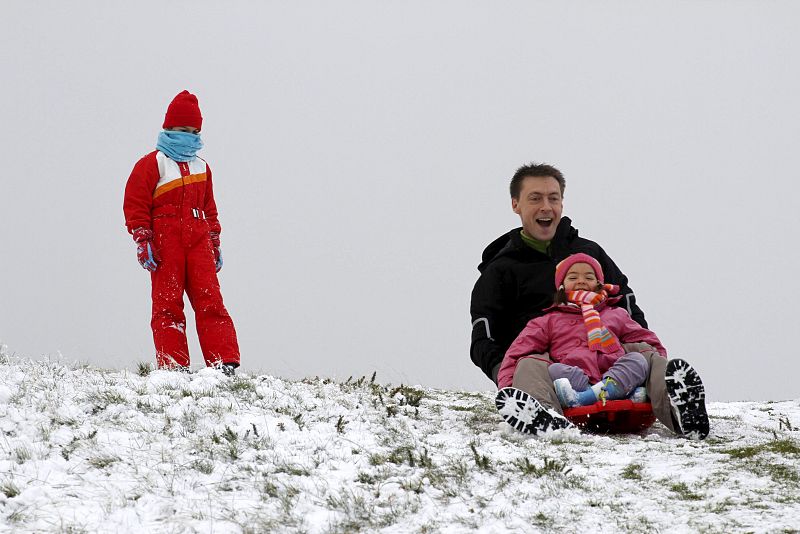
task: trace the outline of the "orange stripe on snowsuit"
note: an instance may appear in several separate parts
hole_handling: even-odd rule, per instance
[[[202,182],[206,182],[206,173],[199,174],[194,174],[182,177],[182,179],[176,179],[157,188],[154,193],[153,198],[155,198],[173,189],[194,183]]]

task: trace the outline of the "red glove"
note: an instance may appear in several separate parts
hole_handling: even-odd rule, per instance
[[[215,232],[210,232],[210,237],[213,249],[215,261],[216,269],[217,274],[221,269],[223,265],[223,261],[221,251],[220,240],[219,233]]]
[[[134,240],[137,244],[137,258],[142,267],[151,272],[155,271],[161,259],[158,253],[155,249],[152,244],[153,235],[151,230],[141,227],[134,230],[132,234]]]

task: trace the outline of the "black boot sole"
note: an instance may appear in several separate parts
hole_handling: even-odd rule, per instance
[[[552,430],[574,427],[566,418],[554,413],[542,406],[539,402],[524,391],[511,387],[507,387],[498,391],[495,400],[496,407],[504,420],[516,430],[525,434],[530,434],[534,435]]]
[[[705,404],[705,392],[703,384],[698,374],[689,363],[681,359],[673,359],[667,362],[665,376],[666,386],[677,424],[677,433],[692,439],[704,439],[708,436],[710,429],[709,420]]]

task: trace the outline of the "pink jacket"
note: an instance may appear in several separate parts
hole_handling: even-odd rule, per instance
[[[564,305],[553,308],[546,315],[530,320],[506,352],[499,371],[497,381],[499,388],[511,386],[516,367],[520,359],[536,354],[549,352],[552,361],[581,368],[593,383],[600,381],[603,374],[626,352],[622,349],[613,354],[605,354],[589,349],[586,329],[581,311],[578,307]],[[597,306],[601,319],[606,328],[617,337],[620,343],[639,342],[646,342],[666,358],[667,353],[656,334],[635,322],[624,309],[608,306],[604,302]]]

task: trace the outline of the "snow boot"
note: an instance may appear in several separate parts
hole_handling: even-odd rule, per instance
[[[558,397],[560,388],[565,399],[572,403],[568,407],[583,406],[589,406],[599,401],[603,402],[604,406],[606,401],[611,400],[617,400],[625,398],[624,393],[614,379],[607,377],[581,392],[574,392],[569,384],[564,384],[554,385]]]
[[[577,406],[589,406],[594,404],[599,400],[605,400],[603,387],[603,383],[602,381],[595,384],[583,391],[578,393],[576,400],[578,402]]]
[[[648,400],[646,388],[643,386],[639,386],[634,389],[632,393],[627,398],[634,403],[646,403]]]
[[[572,423],[562,416],[542,406],[539,402],[524,391],[511,387],[507,387],[498,391],[495,401],[497,409],[506,422],[518,431],[527,434],[535,435],[546,431],[575,427]]]
[[[554,381],[554,389],[561,405],[563,407],[569,408],[581,406],[581,405],[578,399],[579,393],[573,389],[568,378],[559,378]]]
[[[226,376],[231,377],[235,376],[236,373],[235,370],[238,365],[234,364],[224,363],[219,368]]]
[[[708,434],[710,429],[709,420],[705,404],[705,393],[703,384],[698,374],[689,363],[681,359],[672,359],[667,362],[665,377],[667,392],[671,403],[673,419],[675,423],[676,433],[692,439],[704,439]]]
[[[626,398],[625,392],[613,378],[609,377],[605,377],[599,383],[594,385],[592,388],[597,394],[597,398],[604,403],[608,400],[618,400]]]

